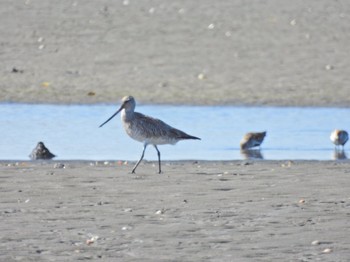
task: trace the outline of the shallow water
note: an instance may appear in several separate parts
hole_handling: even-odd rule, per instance
[[[335,155],[334,147],[329,138],[331,131],[336,128],[343,129],[349,128],[349,121],[350,109],[338,108],[291,108],[269,107],[239,107],[219,106],[215,107],[195,106],[161,106],[139,105],[137,111],[161,119],[169,124],[190,134],[202,138],[202,141],[181,141],[175,146],[169,145],[159,146],[163,160],[186,160],[190,159],[207,160],[227,160],[246,159],[246,155],[239,150],[239,143],[244,134],[249,131],[267,131],[267,135],[260,151],[253,151],[253,157],[271,160],[291,159],[320,160],[327,160],[334,159]],[[119,115],[102,128],[98,127],[118,109],[118,105],[42,105],[20,104],[0,104],[0,113],[1,126],[0,131],[1,141],[0,160],[29,160],[28,156],[39,141],[43,141],[50,151],[57,155],[55,159],[76,160],[138,160],[142,151],[142,144],[129,138],[124,132]],[[150,146],[146,150],[145,159],[150,160],[156,160],[157,156],[154,148]],[[348,153],[348,145],[345,145],[345,157]]]

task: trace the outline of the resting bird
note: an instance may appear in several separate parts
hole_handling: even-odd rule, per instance
[[[240,148],[243,149],[247,149],[255,147],[260,146],[264,139],[266,135],[266,131],[264,132],[259,132],[253,133],[253,132],[245,134],[240,143]]]
[[[34,148],[32,152],[29,156],[32,160],[46,159],[51,159],[55,157],[55,155],[50,152],[48,148],[46,148],[43,142],[38,142],[37,146]]]

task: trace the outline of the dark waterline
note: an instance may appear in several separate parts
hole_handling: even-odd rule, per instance
[[[335,158],[334,146],[329,139],[330,134],[333,129],[349,129],[349,122],[350,108],[312,108],[268,107],[192,106],[138,105],[136,111],[161,119],[171,125],[195,136],[201,137],[202,141],[183,141],[174,146],[168,145],[159,147],[163,160],[186,160],[190,159],[207,160],[230,160],[245,159],[247,156],[239,150],[239,143],[243,135],[249,131],[267,131],[267,135],[260,151],[253,151],[251,156],[270,160],[293,159],[318,160],[329,160]],[[102,128],[97,127],[116,111],[118,105],[42,105],[9,103],[0,105],[2,127],[0,129],[1,141],[0,160],[28,160],[31,151],[39,141],[43,141],[50,150],[59,157],[54,159],[77,160],[138,160],[142,150],[142,144],[131,139],[125,134],[119,116]],[[150,147],[146,150],[145,159],[150,160],[156,160],[157,156],[154,148]],[[345,157],[348,150],[345,145]]]

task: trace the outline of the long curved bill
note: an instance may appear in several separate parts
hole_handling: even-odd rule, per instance
[[[108,122],[120,112],[123,108],[123,106],[122,106],[118,109],[119,110],[112,115],[112,116],[99,126],[100,127],[101,127],[107,123]]]

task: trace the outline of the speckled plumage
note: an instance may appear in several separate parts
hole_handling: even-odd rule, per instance
[[[161,120],[139,113],[134,111],[136,106],[135,99],[131,96],[127,96],[122,99],[122,104],[118,111],[102,124],[99,126],[101,127],[109,121],[116,115],[121,111],[121,119],[125,130],[128,135],[135,140],[144,143],[144,148],[140,159],[133,168],[132,173],[134,173],[137,167],[142,160],[144,155],[145,150],[148,145],[153,145],[157,151],[158,155],[159,173],[161,173],[161,168],[160,153],[156,145],[172,144],[176,144],[180,140],[192,139],[196,139],[200,140],[200,138],[186,134],[186,133],[178,129],[172,127]]]

